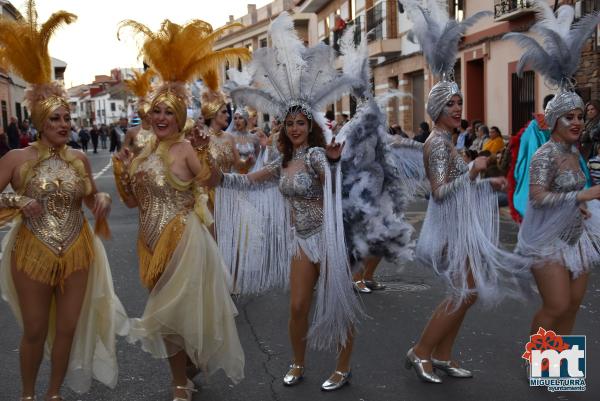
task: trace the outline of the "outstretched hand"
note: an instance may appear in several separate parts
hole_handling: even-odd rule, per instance
[[[192,134],[190,138],[190,142],[194,148],[198,148],[203,147],[208,145],[210,141],[210,137],[207,132],[206,130],[202,130],[196,126],[195,125],[192,129]]]
[[[338,161],[341,157],[342,152],[345,145],[345,141],[341,143],[336,142],[336,138],[337,137],[333,136],[331,141],[326,147],[326,155],[329,160]]]

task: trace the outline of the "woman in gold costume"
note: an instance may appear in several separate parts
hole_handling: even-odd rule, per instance
[[[115,174],[118,187],[126,206],[139,208],[139,231],[138,248],[141,281],[151,292],[142,317],[133,321],[130,336],[130,341],[140,341],[144,350],[159,358],[168,358],[173,379],[174,400],[190,400],[195,384],[186,377],[186,362],[188,358],[208,376],[221,368],[235,384],[243,378],[244,356],[238,337],[234,319],[237,311],[229,295],[228,276],[215,242],[207,229],[212,220],[203,188],[210,185],[217,173],[208,157],[206,140],[196,149],[183,137],[188,99],[185,83],[206,73],[207,67],[223,62],[249,56],[247,49],[229,49],[212,53],[212,43],[224,30],[215,31],[205,22],[197,20],[181,26],[165,20],[157,34],[135,21],[125,21],[122,26],[130,27],[145,36],[142,52],[144,58],[163,80],[150,101],[150,119],[155,136],[139,155],[132,159],[115,159]]]
[[[230,133],[223,131],[227,128],[229,115],[227,108],[227,101],[224,94],[219,89],[219,80],[217,72],[213,72],[204,80],[207,90],[203,92],[201,103],[201,112],[210,137],[209,152],[213,159],[217,168],[224,172],[231,172],[238,168],[245,169],[247,163],[242,161],[239,153],[235,144],[234,136]]]
[[[137,111],[141,121],[140,125],[127,130],[123,145],[123,151],[131,151],[135,157],[139,155],[152,136],[151,126],[148,114],[150,105],[147,99],[147,96],[151,89],[151,80],[155,74],[152,69],[148,69],[142,73],[134,70],[134,78],[123,81],[127,87],[134,95],[138,97],[137,106]]]
[[[111,387],[115,387],[118,371],[115,350],[115,331],[126,335],[126,315],[113,290],[111,275],[103,245],[91,230],[83,214],[83,203],[92,211],[96,221],[96,232],[109,235],[106,219],[110,210],[111,201],[108,194],[97,191],[85,153],[67,148],[71,124],[70,109],[64,89],[56,82],[51,82],[51,62],[48,52],[48,40],[59,25],[73,22],[77,16],[63,11],[53,14],[48,21],[39,27],[33,1],[28,1],[26,18],[15,21],[0,18],[0,44],[5,64],[31,84],[26,93],[33,121],[40,134],[40,139],[26,148],[11,151],[0,160],[0,191],[11,185],[15,193],[0,193],[0,224],[12,220],[14,225],[1,246],[5,253],[0,265],[0,284],[3,299],[8,302],[23,330],[20,347],[20,367],[22,382],[21,400],[35,400],[35,384],[44,349],[51,360],[51,372],[45,400],[61,400],[59,393],[64,380],[75,392],[84,393],[90,388],[92,376]]]

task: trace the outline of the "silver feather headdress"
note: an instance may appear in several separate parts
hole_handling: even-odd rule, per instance
[[[282,12],[271,24],[269,31],[272,47],[258,49],[253,54],[253,60],[248,66],[251,76],[251,82],[237,82],[229,83],[230,95],[236,104],[243,104],[283,119],[290,110],[300,111],[324,128],[325,122],[321,112],[327,105],[333,103],[351,90],[353,80],[334,69],[334,61],[335,55],[332,48],[322,43],[308,49],[296,34],[292,17],[286,12]],[[229,78],[235,80],[236,76]]]
[[[525,51],[521,57],[517,66],[517,72],[520,76],[525,68],[529,67],[543,75],[547,83],[558,88],[557,94],[547,105],[545,112],[545,121],[552,130],[558,119],[563,115],[574,109],[584,109],[584,102],[574,91],[575,85],[573,77],[578,67],[582,49],[586,40],[600,23],[600,11],[595,11],[581,18],[573,25],[574,15],[574,8],[567,5],[560,6],[555,15],[551,7],[544,1],[534,0],[537,17],[537,22],[529,29],[538,35],[540,40],[522,33],[508,33],[503,38],[516,41]]]
[[[457,95],[462,96],[460,89],[454,79],[454,66],[456,62],[459,42],[468,28],[473,25],[481,18],[493,14],[487,11],[478,12],[460,22],[449,18],[446,3],[438,0],[425,0],[427,7],[423,8],[421,0],[401,0],[409,18],[414,23],[409,38],[416,39],[421,46],[423,53],[432,73],[442,80],[433,86],[428,96],[427,111],[434,122],[438,119],[445,105],[452,96]]]

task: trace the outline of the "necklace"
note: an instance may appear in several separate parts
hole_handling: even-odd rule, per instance
[[[572,153],[574,145],[570,145],[554,138],[551,138],[551,141],[554,145],[559,151],[560,153],[567,154]]]
[[[220,130],[216,130],[210,127],[209,128],[209,133],[211,136],[220,137],[223,133],[224,132]]]
[[[306,145],[303,146],[298,148],[294,150],[292,160],[302,160],[308,152],[309,147]]]

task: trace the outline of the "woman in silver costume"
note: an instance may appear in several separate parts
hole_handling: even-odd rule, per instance
[[[287,13],[282,13],[271,25],[269,31],[274,47],[261,49],[255,53],[250,69],[255,72],[253,86],[241,85],[230,91],[236,104],[245,104],[282,119],[283,127],[278,138],[278,146],[282,156],[259,170],[247,175],[224,174],[222,185],[225,190],[239,191],[259,211],[257,219],[251,220],[251,229],[265,228],[255,236],[249,228],[243,241],[230,244],[231,251],[224,254],[240,255],[241,270],[249,279],[237,277],[243,290],[248,286],[259,291],[275,285],[285,285],[289,274],[290,300],[289,334],[293,352],[293,361],[283,380],[286,386],[296,385],[303,378],[305,369],[305,354],[307,343],[315,349],[338,349],[339,353],[336,370],[320,387],[325,391],[337,390],[349,382],[350,374],[350,356],[352,349],[353,329],[362,312],[352,289],[352,281],[344,244],[343,224],[341,206],[341,179],[336,161],[340,159],[343,146],[333,140],[326,146],[320,110],[351,88],[332,65],[332,49],[323,44],[307,49],[295,33],[293,21]],[[309,313],[316,285],[315,311],[312,323],[309,328]],[[289,61],[285,64],[274,62],[285,55]],[[243,265],[250,254],[252,265],[248,269]],[[248,189],[258,189],[256,198]],[[275,207],[278,198],[285,204]],[[257,271],[257,276],[251,276],[251,271]],[[235,209],[228,216],[236,216]],[[224,227],[235,227],[235,222]]]
[[[422,264],[431,266],[443,280],[450,295],[437,307],[414,347],[409,350],[406,357],[406,369],[414,369],[419,378],[429,383],[441,383],[442,379],[433,370],[441,371],[451,377],[464,378],[473,377],[471,372],[458,366],[452,359],[452,348],[466,313],[477,299],[487,304],[495,304],[505,296],[518,294],[516,283],[507,283],[515,278],[513,266],[519,266],[518,258],[497,248],[499,219],[497,201],[494,191],[503,189],[507,183],[504,178],[477,179],[479,173],[486,169],[486,158],[477,158],[470,171],[452,143],[451,132],[460,126],[462,113],[463,97],[458,86],[452,79],[459,39],[465,30],[486,13],[477,13],[459,23],[449,18],[435,0],[429,0],[427,11],[414,1],[403,3],[413,24],[413,33],[418,40],[433,74],[442,78],[430,91],[426,109],[435,126],[424,146],[423,157],[427,176],[431,186],[431,195],[425,219],[417,245],[417,257]]]
[[[559,7],[556,18],[546,2],[536,2],[539,20],[531,29],[541,36],[543,42],[521,33],[506,34],[506,38],[514,40],[526,50],[519,63],[519,73],[530,64],[545,77],[547,82],[558,87],[558,92],[545,109],[545,120],[551,130],[550,140],[535,152],[530,166],[529,203],[520,229],[516,252],[533,260],[532,272],[543,304],[532,319],[531,334],[535,334],[540,327],[564,335],[570,334],[575,323],[576,315],[586,291],[590,268],[600,262],[600,185],[585,189],[586,177],[581,167],[577,145],[583,126],[584,102],[575,92],[571,79],[577,68],[583,43],[600,22],[600,12],[595,12],[583,17],[572,27],[574,8],[566,5]],[[572,50],[565,53],[551,51],[562,46]]]
[[[233,129],[232,133],[235,145],[239,154],[240,162],[236,172],[244,174],[249,172],[254,165],[259,155],[261,149],[258,137],[253,133],[251,133],[248,129],[249,114],[247,110],[239,108],[234,112],[233,121]]]

